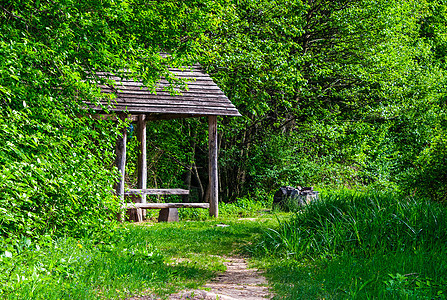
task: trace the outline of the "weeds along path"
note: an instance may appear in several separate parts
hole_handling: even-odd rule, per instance
[[[174,300],[192,299],[197,300],[213,300],[217,299],[228,300],[241,299],[250,300],[267,299],[271,298],[268,288],[268,284],[266,280],[257,270],[249,269],[244,258],[236,257],[228,257],[224,263],[227,269],[224,273],[218,275],[218,277],[203,286],[204,290],[183,291],[174,295],[170,295],[169,299]]]

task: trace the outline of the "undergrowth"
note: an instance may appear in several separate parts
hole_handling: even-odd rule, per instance
[[[220,205],[220,219],[209,218],[206,210],[180,210],[183,221],[176,223],[160,223],[126,224],[111,231],[108,235],[81,239],[45,236],[35,241],[27,237],[0,240],[0,299],[122,299],[142,295],[158,295],[164,297],[183,288],[197,288],[220,272],[224,271],[223,257],[240,254],[252,255],[252,263],[263,269],[276,294],[275,299],[446,299],[447,290],[447,212],[441,204],[414,198],[400,198],[392,194],[369,192],[360,193],[338,192],[328,194],[290,215],[266,212],[269,202],[259,202],[246,198],[233,203]],[[203,220],[196,223],[190,219]],[[249,221],[255,216],[256,222]]]

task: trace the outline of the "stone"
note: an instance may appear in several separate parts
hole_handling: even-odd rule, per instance
[[[313,190],[313,187],[301,187],[299,186],[296,188],[289,186],[282,186],[274,195],[273,204],[273,208],[278,208],[282,210],[293,210],[303,206],[307,204],[314,199],[318,198],[318,192]]]

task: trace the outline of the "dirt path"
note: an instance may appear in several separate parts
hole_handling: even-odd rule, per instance
[[[169,299],[174,300],[217,300],[233,300],[237,299],[252,300],[270,299],[271,297],[268,290],[266,279],[254,269],[248,269],[246,261],[243,258],[231,257],[224,263],[227,268],[226,272],[221,274],[212,281],[203,286],[204,290],[184,291],[170,296]]]

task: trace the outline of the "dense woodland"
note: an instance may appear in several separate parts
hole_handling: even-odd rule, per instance
[[[113,0],[57,1],[1,0],[0,9],[0,235],[5,236],[16,234],[32,236],[48,233],[85,235],[109,226],[119,206],[118,199],[110,193],[118,174],[114,164],[114,147],[119,129],[130,124],[96,120],[87,117],[83,101],[95,102],[101,95],[96,84],[104,80],[96,75],[105,71],[143,81],[149,87],[153,87],[160,76],[169,77],[168,67],[200,63],[239,110],[243,117],[219,119],[220,201],[231,202],[241,197],[269,195],[283,185],[354,189],[364,187],[426,197],[441,202],[447,201],[447,2],[443,0],[384,0],[302,1],[206,0],[172,1]],[[205,201],[207,184],[207,140],[205,119],[190,119],[148,123],[148,187],[190,187],[198,201]],[[129,188],[135,184],[136,161],[130,161],[127,170]],[[137,144],[135,138],[129,140],[130,156],[136,158]]]

